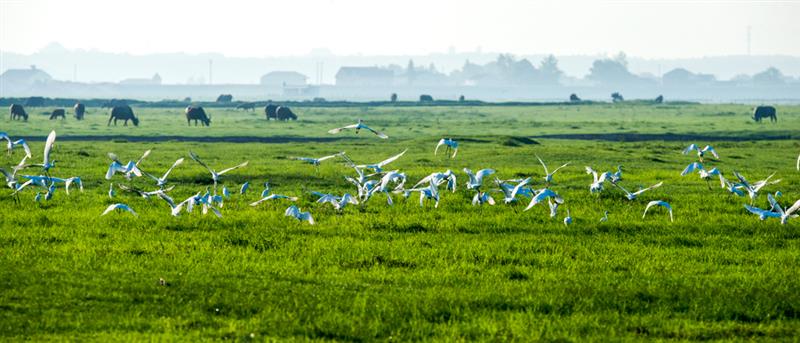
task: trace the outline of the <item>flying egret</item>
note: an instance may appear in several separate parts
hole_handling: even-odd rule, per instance
[[[296,205],[292,205],[288,207],[284,213],[285,216],[293,217],[300,221],[308,221],[310,225],[314,225],[315,222],[310,212],[302,212]]]
[[[28,145],[24,139],[13,140],[4,132],[0,132],[0,140],[5,139],[7,142],[7,152],[9,155],[13,153],[13,149],[17,146],[21,146],[24,150],[28,158],[32,158],[31,150]]]
[[[405,154],[408,149],[406,149],[400,153],[380,162],[373,164],[359,165],[356,167],[363,169],[371,169],[375,171],[376,173],[380,173],[384,170],[382,168],[392,162],[396,160]]]
[[[321,197],[316,201],[319,203],[328,203],[332,204],[334,208],[338,211],[342,211],[347,204],[351,204],[358,205],[359,203],[357,199],[348,193],[345,193],[342,197],[318,192],[312,192],[312,194]]]
[[[78,185],[79,187],[80,192],[84,192],[84,189],[82,181],[80,177],[72,177],[64,180],[66,192],[67,195],[69,195],[69,191],[70,185],[74,183]]]
[[[396,170],[385,173],[384,175],[376,186],[367,191],[371,194],[366,198],[371,198],[376,192],[385,193],[387,197],[387,201],[388,205],[393,205],[393,201],[390,194],[389,189],[390,184],[395,184],[393,191],[398,192],[402,190],[407,178],[406,177],[405,173],[401,173],[397,170]]]
[[[169,169],[159,178],[151,174],[144,172],[142,172],[142,173],[155,181],[157,186],[161,188],[165,188],[163,187],[166,186],[167,182],[167,178],[174,168],[183,163],[184,162],[184,158],[179,158],[179,159],[175,161]]]
[[[411,192],[420,192],[420,206],[424,206],[424,202],[427,198],[435,201],[434,208],[438,208],[440,198],[437,184],[434,182],[432,182],[426,187],[409,189],[404,191],[404,197],[408,197]]]
[[[589,189],[591,193],[596,193],[601,192],[604,188],[604,182],[611,178],[611,173],[607,172],[600,174],[596,171],[590,167],[586,166],[585,169],[587,173],[593,175],[593,182],[590,184]]]
[[[552,198],[547,198],[548,202],[548,206],[550,210],[550,217],[553,218],[557,217],[557,214],[558,208],[560,205],[560,203],[553,201],[552,202]]]
[[[457,181],[455,173],[448,169],[444,172],[433,173],[427,176],[415,184],[412,188],[417,188],[426,183],[435,183],[439,186],[446,181],[447,183],[446,188],[455,193],[456,187],[456,181]]]
[[[250,203],[250,206],[256,206],[265,201],[274,200],[283,200],[283,199],[291,201],[296,201],[299,199],[296,197],[294,197],[276,194],[271,194],[267,196],[262,198],[257,201]]]
[[[744,192],[740,189],[744,188],[744,186],[738,183],[735,183],[728,180],[721,174],[719,174],[719,176],[721,184],[721,188],[723,188],[734,194],[738,195],[739,196],[744,196]]]
[[[451,148],[453,152],[450,158],[455,158],[458,151],[458,142],[450,138],[441,138],[437,144],[434,152],[435,156],[438,152],[438,150],[442,145],[446,145],[446,150],[445,154],[449,154]]]
[[[37,166],[42,167],[43,172],[48,176],[49,170],[55,166],[56,160],[52,159],[50,155],[52,151],[56,137],[56,133],[53,129],[48,136],[44,147],[43,154],[43,162],[40,164],[32,164],[25,167],[32,166]]]
[[[567,211],[567,215],[564,219],[563,221],[565,226],[572,224],[573,220],[572,216],[571,218],[570,210],[568,208]]]
[[[539,161],[543,168],[545,173],[544,179],[545,183],[549,185],[552,181],[554,174],[564,167],[568,166],[571,162],[568,162],[562,165],[551,172],[549,171],[547,166],[543,161],[537,154],[536,157]]]
[[[648,203],[645,209],[643,214],[642,219],[644,219],[649,209],[654,206],[661,206],[667,209],[668,210],[671,222],[673,222],[674,221],[672,208],[670,204],[664,201],[658,200],[654,201],[652,201]]]
[[[345,130],[350,129],[354,129],[357,135],[361,129],[367,130],[373,133],[379,137],[383,139],[388,139],[389,137],[383,133],[375,130],[365,125],[361,119],[359,118],[358,123],[342,127],[329,130],[328,133],[332,134],[336,134]]]
[[[623,168],[620,164],[618,167],[617,165],[617,171],[612,174],[610,174],[610,179],[608,180],[615,184],[623,180],[622,179]]]
[[[334,158],[342,156],[345,152],[340,152],[335,154],[321,157],[317,158],[303,157],[294,157],[291,159],[299,160],[310,164],[316,167],[318,167],[323,161]]]
[[[487,203],[490,205],[495,205],[495,201],[488,192],[482,192],[478,191],[475,195],[472,200],[472,204],[473,206],[482,204]]]
[[[751,200],[751,203],[756,199],[760,190],[767,185],[775,184],[780,182],[782,180],[770,181],[770,179],[776,174],[773,173],[763,180],[758,181],[753,183],[749,183],[743,176],[736,171],[734,171],[734,174],[740,181],[739,185],[743,186],[743,187],[748,194]]]
[[[18,182],[18,179],[16,175],[18,171],[24,169],[26,165],[25,164],[28,157],[24,156],[21,160],[16,166],[12,167],[10,172],[4,169],[0,168],[0,173],[2,173],[5,179],[6,185],[10,188],[16,190]]]
[[[467,175],[469,179],[466,184],[467,189],[470,190],[475,189],[479,189],[482,185],[484,177],[495,173],[495,170],[491,169],[483,169],[478,171],[474,174],[469,168],[464,168],[463,170]]]
[[[781,214],[780,213],[762,209],[745,204],[744,207],[750,212],[754,214],[758,215],[760,220],[765,220],[768,218],[781,218]]]
[[[719,159],[719,157],[717,153],[712,146],[708,145],[701,149],[695,144],[690,144],[687,148],[683,150],[682,154],[687,155],[693,151],[697,151],[697,155],[701,163],[703,162],[703,158],[706,152],[713,154],[714,158]]]
[[[244,182],[240,188],[240,194],[244,195],[247,191],[249,187],[249,182]]]
[[[627,199],[632,201],[633,200],[634,200],[640,195],[645,192],[649,190],[655,189],[659,187],[663,184],[663,182],[659,182],[659,183],[653,185],[649,187],[641,189],[635,192],[630,192],[624,188],[620,185],[615,183],[612,183],[625,193]]]
[[[129,161],[128,163],[123,165],[116,154],[112,153],[108,153],[108,157],[112,160],[112,163],[110,164],[105,177],[108,181],[112,178],[114,174],[118,173],[122,173],[126,179],[131,180],[132,176],[141,177],[143,174],[140,168],[139,169],[139,164],[151,153],[151,149],[145,151],[141,157],[136,161]]]
[[[533,196],[527,187],[531,179],[530,177],[520,181],[515,185],[513,186],[505,181],[495,178],[495,184],[498,185],[499,189],[504,195],[504,203],[508,204],[516,201],[517,195]]]
[[[535,196],[534,195],[531,201],[524,211],[528,211],[539,203],[540,203],[549,198],[553,198],[557,204],[561,204],[565,201],[555,192],[547,188],[545,188],[538,191]]]
[[[108,205],[107,209],[100,215],[103,216],[114,210],[125,211],[130,212],[133,216],[138,216],[136,212],[131,208],[128,205],[120,203],[116,203],[109,206]]]
[[[201,160],[200,160],[199,156],[194,153],[190,151],[189,153],[191,158],[209,171],[211,175],[214,185],[214,189],[216,193],[216,188],[219,181],[222,175],[226,173],[239,168],[244,167],[248,165],[249,161],[247,161],[233,167],[222,170],[218,172],[211,168]]]

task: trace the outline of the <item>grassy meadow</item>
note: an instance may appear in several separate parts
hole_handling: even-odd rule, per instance
[[[106,126],[108,110],[89,109],[86,121],[48,121],[43,109],[27,109],[32,118],[26,123],[0,119],[0,129],[15,138],[38,137],[31,145],[34,163],[42,159],[43,138],[53,128],[64,141],[56,140],[54,177],[81,176],[85,192],[58,190],[50,201],[34,202],[35,190],[25,190],[16,203],[9,188],[0,191],[0,340],[196,341],[200,340],[473,341],[767,340],[793,341],[800,331],[800,218],[782,226],[777,219],[761,221],[742,207],[750,201],[721,189],[716,178],[708,185],[695,174],[680,177],[681,170],[696,158],[679,153],[688,143],[712,144],[721,156],[707,163],[732,179],[735,169],[754,182],[774,172],[781,182],[766,187],[763,193],[781,191],[780,201],[785,207],[800,198],[800,173],[794,167],[800,148],[800,106],[778,106],[779,124],[753,124],[748,118],[748,105],[589,105],[585,106],[296,108],[297,122],[266,122],[261,111],[210,110],[212,127],[187,127],[181,109],[135,109],[141,120],[140,127]],[[443,191],[439,208],[420,207],[416,193],[407,199],[394,194],[395,205],[387,206],[384,194],[338,213],[329,204],[319,205],[310,191],[354,194],[357,190],[343,178],[356,174],[339,160],[326,161],[318,168],[288,158],[294,156],[319,157],[344,150],[356,163],[376,163],[407,148],[409,152],[385,169],[407,172],[409,187],[430,173],[450,169],[458,173],[458,191]],[[153,151],[140,167],[159,176],[180,156],[187,160],[170,175],[171,196],[179,201],[211,185],[210,175],[187,156],[193,150],[213,168],[226,168],[248,160],[251,164],[224,176],[221,183],[237,193],[225,201],[221,218],[196,212],[172,218],[169,206],[159,199],[148,200],[118,189],[114,199],[108,197],[109,182],[103,178],[112,151],[124,162],[138,158],[147,148]],[[494,168],[501,179],[533,176],[539,189],[544,175],[535,155],[541,156],[550,168],[572,162],[555,176],[551,188],[566,199],[555,220],[544,203],[526,212],[527,198],[511,205],[473,206],[462,169]],[[664,185],[630,202],[608,182],[604,192],[590,195],[584,166],[613,172],[619,164],[625,168],[621,185],[632,191],[662,181]],[[655,140],[626,142],[541,138],[548,135],[609,133],[714,136],[712,141]],[[252,207],[267,180],[275,193],[298,196],[297,206],[312,213],[317,223],[313,226],[282,215],[291,202],[275,201]],[[188,137],[293,137],[285,143],[232,143],[179,141]],[[325,131],[360,119],[392,137],[383,141],[367,132],[330,135]],[[455,160],[432,154],[437,141],[444,136],[458,139],[461,147]],[[651,200],[667,200],[674,208],[675,222],[659,207],[642,219],[644,207]],[[99,216],[109,204],[128,203],[140,216],[118,213]],[[128,181],[117,174],[111,181],[153,191],[153,182],[143,178]],[[23,155],[0,156],[0,168],[15,165]],[[238,195],[239,185],[250,181],[249,193]],[[759,207],[769,207],[764,193],[754,202]],[[568,208],[574,224],[562,224]],[[305,138],[337,138],[321,142]],[[608,222],[598,221],[609,210]]]

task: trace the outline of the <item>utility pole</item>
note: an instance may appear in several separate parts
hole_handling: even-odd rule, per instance
[[[747,55],[750,56],[751,54],[751,26],[748,25],[747,28]]]
[[[212,70],[213,60],[209,59],[208,64],[208,83],[210,86],[213,82],[212,75]]]

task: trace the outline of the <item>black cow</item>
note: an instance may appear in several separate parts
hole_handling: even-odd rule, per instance
[[[753,109],[753,114],[752,119],[757,122],[761,122],[762,118],[769,118],[771,122],[777,122],[777,116],[775,107],[771,106],[758,106]]]
[[[28,119],[28,115],[25,110],[23,106],[18,104],[12,104],[9,109],[10,110],[10,114],[11,120],[20,119],[27,121]]]
[[[131,120],[136,127],[139,123],[139,119],[134,115],[133,111],[130,106],[126,105],[122,106],[116,106],[112,108],[110,119],[109,117],[108,125],[110,125],[112,120],[113,120],[116,127],[117,120],[124,120],[124,126],[128,126],[127,125],[128,120]]]
[[[53,110],[49,118],[51,120],[57,119],[59,117],[63,118],[62,119],[62,120],[66,118],[65,114],[65,110],[61,108]]]
[[[278,120],[296,120],[297,116],[293,113],[289,107],[283,106],[279,106],[276,110],[277,121]]]
[[[199,121],[206,126],[210,126],[210,119],[202,107],[196,107],[188,106],[185,111],[187,121],[187,125],[190,125],[191,120],[195,120],[195,126],[197,126]]]
[[[73,109],[74,109],[75,118],[78,120],[83,120],[85,113],[85,105],[79,102],[74,105]]]

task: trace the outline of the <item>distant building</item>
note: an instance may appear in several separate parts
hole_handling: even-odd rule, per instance
[[[47,73],[40,69],[37,69],[35,65],[31,65],[30,69],[7,69],[0,77],[0,84],[19,87],[22,86],[31,86],[33,85],[47,83],[54,79]]]
[[[163,82],[160,76],[157,72],[152,78],[132,78],[121,80],[118,84],[125,85],[159,85]]]
[[[394,72],[388,69],[384,69],[376,67],[341,67],[336,75],[336,86],[392,86],[394,79]]]
[[[300,73],[292,71],[274,71],[263,75],[260,79],[260,83],[262,86],[273,87],[299,87],[306,86],[308,77]]]

